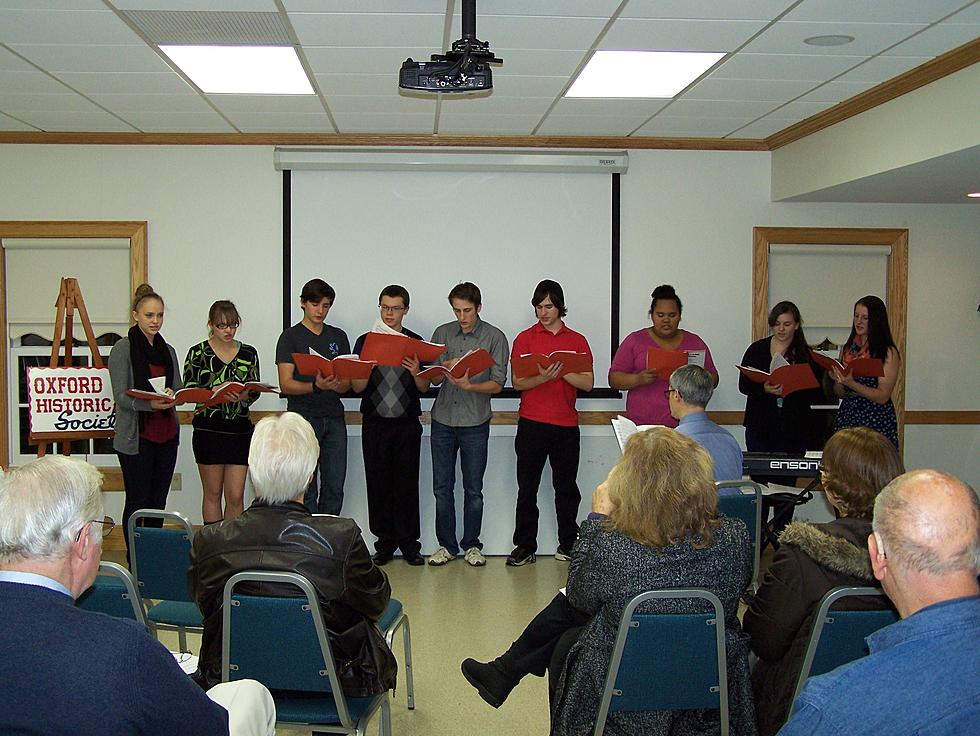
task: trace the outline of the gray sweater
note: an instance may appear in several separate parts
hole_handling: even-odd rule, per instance
[[[139,451],[139,423],[138,412],[146,412],[153,411],[149,401],[130,397],[126,392],[135,386],[130,354],[130,343],[128,337],[124,337],[113,346],[110,352],[108,363],[116,413],[113,447],[117,452],[128,455],[136,455]],[[175,391],[181,388],[182,384],[178,361],[174,348],[167,344],[174,368],[173,386],[169,387]]]

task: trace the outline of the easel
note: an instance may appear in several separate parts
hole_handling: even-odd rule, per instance
[[[60,289],[56,304],[56,315],[49,368],[72,367],[74,311],[78,311],[91,353],[93,366],[97,368],[104,367],[89,316],[77,280],[71,277],[62,277],[60,284]],[[111,431],[79,431],[81,432],[30,433],[29,442],[37,445],[37,454],[39,458],[46,454],[48,442],[61,442],[63,455],[70,455],[72,441],[79,439],[110,438],[115,434]],[[65,347],[63,360],[59,356],[63,329]]]

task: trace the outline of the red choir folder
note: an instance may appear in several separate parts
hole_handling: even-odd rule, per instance
[[[858,358],[853,360],[847,365],[836,359],[825,356],[815,351],[811,351],[811,356],[814,361],[826,370],[830,371],[835,368],[844,376],[851,375],[855,377],[884,377],[883,363],[881,359],[873,358]]]
[[[783,386],[783,398],[799,390],[816,388],[820,385],[808,363],[801,363],[781,366],[771,373],[747,366],[735,365],[749,380],[759,384],[769,383]]]
[[[362,361],[373,361],[379,365],[392,366],[401,366],[403,359],[417,357],[421,363],[431,363],[437,360],[445,350],[446,346],[404,336],[372,332],[366,335],[360,356]]]
[[[213,393],[209,388],[184,388],[175,392],[173,396],[160,392],[134,389],[127,390],[127,395],[139,399],[150,401],[162,400],[167,401],[173,400],[176,404],[189,403],[205,403],[212,397]]]
[[[524,354],[513,358],[513,372],[515,378],[528,378],[539,374],[538,366],[547,369],[556,363],[561,362],[563,366],[558,378],[570,373],[587,373],[593,370],[591,357],[587,354],[564,350],[559,350],[546,355],[538,353]]]
[[[266,392],[279,392],[278,387],[270,384],[259,382],[244,382],[230,381],[221,384],[213,389],[211,398],[205,401],[205,406],[212,406],[229,402],[228,394],[241,394],[247,392],[265,393]]]
[[[440,376],[450,375],[457,379],[461,378],[468,372],[471,378],[496,364],[496,362],[488,352],[482,348],[470,351],[463,356],[453,365],[452,370],[440,365],[429,366],[424,370],[419,372],[419,376],[430,381]]]
[[[291,356],[298,371],[303,375],[312,376],[319,374],[324,377],[336,377],[344,379],[368,379],[375,364],[374,361],[361,360],[357,355],[351,355],[339,356],[333,359],[328,359],[316,352],[310,354],[294,353]]]
[[[680,367],[688,364],[688,353],[684,351],[665,350],[651,347],[647,350],[646,370],[657,370],[659,378],[663,380],[668,380],[673,371]]]

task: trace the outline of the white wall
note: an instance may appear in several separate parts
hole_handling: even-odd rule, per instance
[[[752,226],[824,226],[906,227],[910,229],[909,327],[907,356],[907,408],[911,410],[980,410],[980,319],[976,313],[980,275],[980,208],[970,206],[785,203],[770,202],[770,156],[766,153],[659,151],[632,151],[629,172],[622,177],[622,333],[646,325],[650,290],[659,283],[673,283],[684,302],[684,327],[700,334],[710,345],[723,381],[710,408],[736,411],[745,405],[736,387],[734,368],[750,338]],[[264,378],[274,380],[274,344],[281,328],[281,175],[273,170],[271,147],[49,146],[0,146],[0,220],[148,220],[150,282],[167,299],[166,337],[181,353],[203,337],[207,306],[216,298],[232,298],[244,314],[240,337],[260,349]],[[980,486],[980,427],[929,427],[907,430],[906,465],[943,467]],[[515,493],[512,427],[495,428],[486,483],[485,543],[492,554],[509,552]],[[606,428],[584,428],[580,485],[586,498],[617,458],[615,442]],[[200,488],[190,448],[190,429],[183,429],[180,462],[183,490],[172,492],[170,506],[200,521]],[[367,527],[358,432],[352,428],[345,510]],[[424,448],[421,475],[424,551],[434,550],[430,459]],[[554,549],[554,520],[542,492],[541,551]],[[359,326],[346,324],[344,305],[357,297],[336,284],[340,296],[330,319],[353,333]],[[265,396],[256,408],[277,408],[285,403]],[[110,493],[110,510],[119,513],[122,498]],[[330,262],[324,261],[321,272],[329,280]],[[473,263],[474,279],[479,281],[479,262]],[[530,284],[538,275],[520,274]]]

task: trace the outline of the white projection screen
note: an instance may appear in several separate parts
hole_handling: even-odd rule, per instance
[[[568,309],[567,325],[586,335],[594,352],[596,388],[606,387],[612,337],[619,330],[612,320],[619,310],[613,283],[618,281],[618,246],[615,225],[614,174],[498,172],[296,170],[285,174],[289,178],[287,204],[288,294],[289,322],[301,319],[298,296],[305,281],[320,276],[336,289],[337,297],[327,321],[344,329],[353,343],[358,335],[369,330],[378,315],[378,294],[385,285],[403,284],[411,293],[411,308],[404,325],[429,339],[435,326],[454,319],[446,295],[459,281],[473,281],[483,294],[482,318],[502,329],[510,341],[536,319],[529,300],[538,281],[548,277],[562,284]]]

